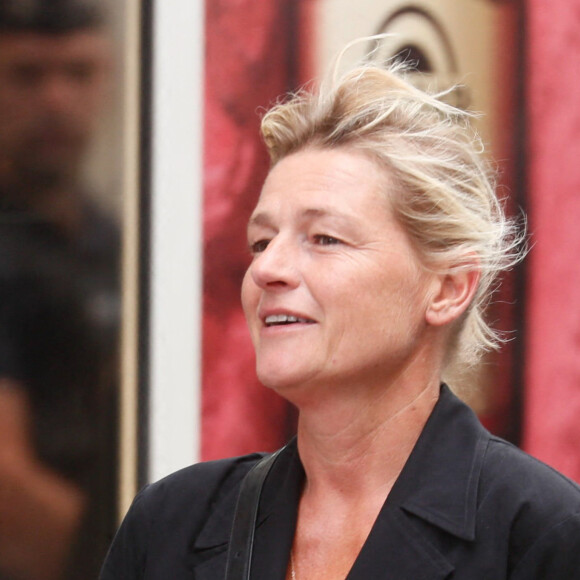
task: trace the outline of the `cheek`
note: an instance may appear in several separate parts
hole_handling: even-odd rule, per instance
[[[405,264],[397,265],[388,263],[377,265],[371,269],[367,269],[366,273],[350,280],[346,287],[351,289],[342,296],[345,312],[350,313],[353,323],[382,326],[397,323],[402,319],[411,319],[420,314],[423,304],[421,298],[422,279],[413,268],[408,268]]]
[[[243,309],[249,324],[251,321],[252,314],[255,314],[258,298],[258,289],[253,280],[250,270],[248,269],[245,274],[243,279],[241,291],[241,300]]]

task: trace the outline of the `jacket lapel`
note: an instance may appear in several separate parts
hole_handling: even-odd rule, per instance
[[[423,534],[414,527],[407,516],[398,509],[389,509],[381,514],[348,576],[346,580],[411,580],[444,580],[453,572],[454,567],[429,541],[428,535]]]
[[[191,548],[189,564],[195,580],[212,580],[225,577],[225,573],[228,543],[233,520],[233,516],[237,499],[238,487],[236,486],[222,498],[216,500],[214,508],[210,510],[207,520],[192,544]]]

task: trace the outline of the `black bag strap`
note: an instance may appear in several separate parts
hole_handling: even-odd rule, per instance
[[[256,522],[259,502],[264,482],[272,466],[282,449],[261,459],[248,473],[243,479],[236,507],[228,551],[225,580],[249,580]]]

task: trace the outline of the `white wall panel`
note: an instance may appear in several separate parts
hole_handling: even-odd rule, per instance
[[[150,333],[149,466],[149,480],[155,480],[198,459],[199,438],[201,298],[201,245],[203,89],[203,0],[157,0],[154,7],[153,38],[152,212]]]

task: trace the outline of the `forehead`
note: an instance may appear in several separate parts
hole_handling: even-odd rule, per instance
[[[55,34],[42,33],[29,31],[21,32],[0,32],[0,65],[6,67],[11,65],[29,63],[48,64],[65,60],[83,60],[104,61],[108,55],[110,47],[108,35],[103,29],[89,29],[71,32]]]
[[[362,152],[348,148],[334,149],[306,149],[292,154],[282,159],[272,168],[265,181],[258,203],[257,209],[268,205],[284,203],[292,205],[300,203],[312,203],[331,207],[335,205],[352,205],[356,207],[369,201],[386,201],[391,179],[386,170]]]

